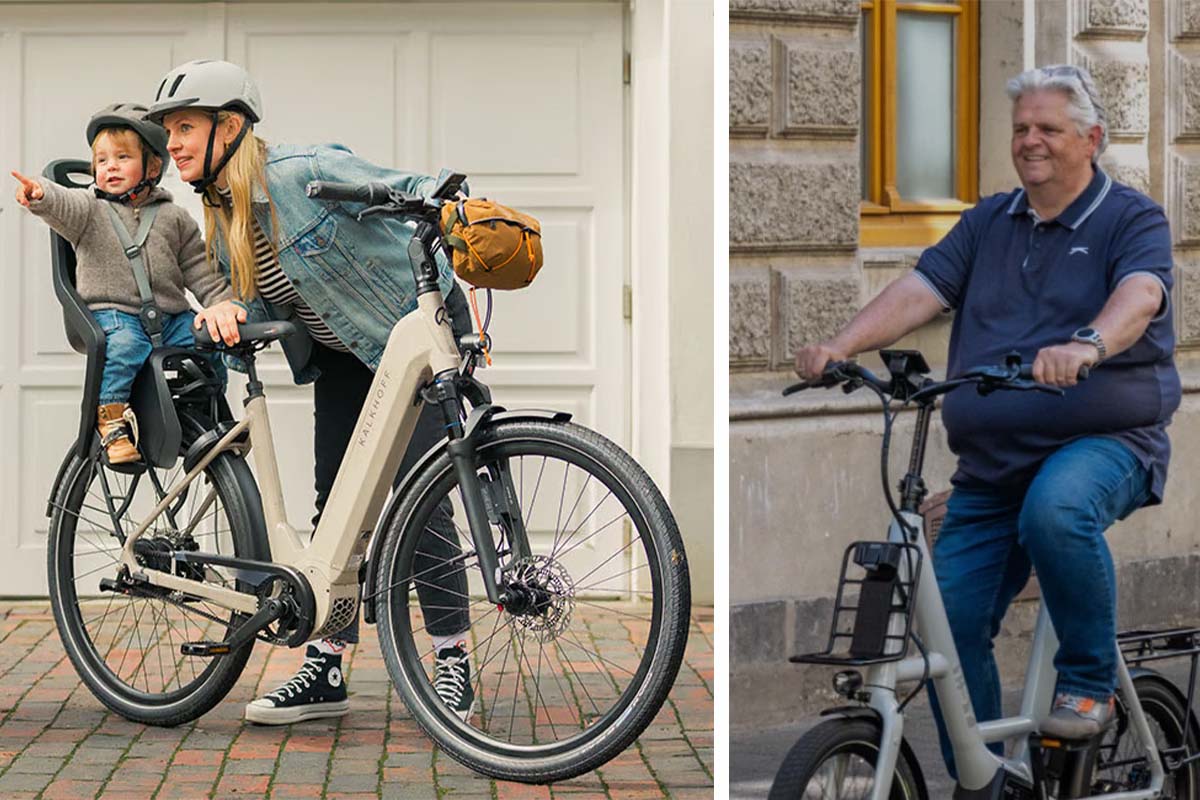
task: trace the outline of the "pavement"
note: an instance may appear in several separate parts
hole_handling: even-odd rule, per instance
[[[343,660],[353,709],[346,717],[272,728],[247,724],[241,719],[243,704],[288,679],[302,660],[301,652],[258,644],[242,678],[222,704],[194,723],[165,730],[129,722],[105,709],[79,680],[60,643],[48,602],[0,602],[0,796],[3,800],[103,798],[109,800],[264,798],[327,798],[331,800],[363,800],[367,798],[480,799],[566,798],[570,800],[668,798],[688,800],[713,797],[713,609],[695,609],[685,660],[667,703],[635,744],[605,766],[573,780],[545,787],[493,781],[475,774],[440,753],[420,731],[389,682],[373,626],[363,625],[362,640]]]

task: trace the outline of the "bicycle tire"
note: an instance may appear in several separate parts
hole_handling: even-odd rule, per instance
[[[107,480],[118,481],[95,452],[87,460],[76,456],[68,466],[53,498],[47,557],[50,601],[61,641],[80,678],[103,705],[131,721],[158,726],[173,726],[194,720],[218,704],[235,684],[252,652],[254,639],[228,655],[209,657],[182,656],[178,647],[184,641],[223,640],[239,615],[195,599],[136,598],[98,591],[99,578],[115,576],[113,552],[124,544],[123,529],[109,517],[106,525],[99,521],[113,495]],[[215,459],[188,489],[209,485],[215,493],[213,520],[202,507],[196,528],[205,531],[197,539],[207,539],[204,550],[260,560],[270,560],[258,489],[245,460],[225,452]],[[131,498],[119,511],[154,502],[152,496],[141,500],[135,495],[150,479],[139,481],[127,478],[121,498]],[[210,567],[204,577],[247,591],[250,587]],[[158,523],[139,542],[151,536],[166,536],[174,524]],[[223,625],[204,618],[200,611],[222,618]],[[169,556],[159,557],[158,569],[169,563]],[[188,495],[173,510],[178,515]],[[222,513],[229,528],[219,527]]]
[[[1086,788],[1080,793],[1066,793],[1071,797],[1086,797],[1101,792],[1135,791],[1149,787],[1150,773],[1141,756],[1142,746],[1130,725],[1128,712],[1118,692],[1117,703],[1117,722],[1101,739],[1096,750],[1085,764],[1086,774],[1078,785]],[[1167,679],[1157,674],[1143,674],[1134,678],[1135,691],[1146,715],[1159,749],[1185,747],[1191,756],[1200,751],[1195,722],[1188,713],[1178,694],[1165,683]],[[1200,800],[1200,763],[1192,762],[1166,775],[1161,797],[1182,800]]]
[[[491,425],[477,432],[477,457],[482,471],[505,463],[512,469],[522,517],[535,530],[546,516],[538,501],[539,486],[553,485],[562,462],[563,489],[558,499],[553,539],[530,532],[534,552],[519,559],[509,554],[509,568],[542,559],[543,579],[560,581],[552,595],[559,608],[523,617],[480,600],[472,604],[493,610],[471,621],[473,632],[492,630],[486,642],[474,642],[472,676],[480,712],[466,724],[441,703],[431,685],[430,653],[413,637],[425,611],[412,605],[419,541],[433,512],[458,490],[451,458],[443,451],[419,473],[388,528],[377,568],[378,586],[386,588],[377,601],[380,646],[393,682],[419,725],[444,752],[473,770],[493,778],[531,783],[565,780],[601,766],[629,746],[651,722],[666,699],[682,660],[689,627],[690,587],[682,540],[667,504],[645,472],[615,444],[596,433],[569,422],[512,420]],[[587,540],[604,535],[593,548],[602,555],[616,519],[628,519],[628,555],[610,569],[611,556],[585,576],[564,566],[584,540],[570,541],[594,514]],[[645,631],[644,650],[622,673],[607,656],[590,653],[579,636],[607,636],[623,625],[636,652],[638,632]],[[598,570],[615,570],[625,563],[637,564],[629,572],[646,571],[650,589],[621,590],[627,576],[591,578]],[[589,622],[579,617],[594,612],[589,594],[600,590],[631,602],[611,606],[604,622]],[[474,597],[482,596],[482,582],[471,579],[470,533],[455,526],[465,553],[461,561]],[[593,479],[597,482],[587,500],[607,492],[569,536],[565,535]],[[532,694],[522,661],[532,670],[534,639],[539,647]],[[556,685],[542,679],[543,663],[554,669]],[[505,682],[510,650],[517,673]],[[536,485],[528,459],[540,459]],[[581,485],[572,505],[567,492]],[[492,650],[497,635],[510,639]],[[498,676],[494,665],[504,652]],[[623,515],[610,520],[610,510]]]
[[[834,718],[825,720],[803,734],[787,753],[776,774],[769,793],[769,800],[819,800],[826,797],[836,797],[842,800],[865,800],[870,797],[875,781],[875,771],[881,731],[877,721],[860,718]],[[927,790],[919,765],[907,744],[901,743],[888,800],[928,800]],[[830,777],[837,783],[832,794],[828,790]],[[830,772],[837,772],[835,779]]]

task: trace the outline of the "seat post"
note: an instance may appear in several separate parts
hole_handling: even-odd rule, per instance
[[[258,379],[256,368],[256,358],[252,349],[248,349],[241,357],[246,368],[248,379],[244,404],[257,397],[265,396],[263,389],[263,385]]]

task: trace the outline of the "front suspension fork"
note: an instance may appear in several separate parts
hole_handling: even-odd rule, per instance
[[[503,607],[508,601],[492,526],[498,527],[506,536],[510,561],[529,556],[531,552],[518,499],[507,463],[503,461],[488,465],[487,476],[480,476],[474,433],[479,428],[465,429],[462,422],[462,401],[457,387],[458,373],[454,370],[448,370],[436,376],[426,395],[427,401],[435,402],[441,409],[449,442],[447,446],[459,484],[463,504],[488,600]]]

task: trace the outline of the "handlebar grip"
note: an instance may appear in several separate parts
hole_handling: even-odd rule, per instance
[[[306,194],[309,198],[347,202],[359,202],[371,205],[380,205],[389,201],[391,197],[391,189],[386,184],[375,182],[360,185],[319,181],[310,181],[306,187]]]
[[[1033,380],[1033,364],[1023,364],[1020,369],[1019,377],[1023,379]],[[1079,370],[1076,378],[1080,381],[1087,380],[1090,374],[1090,369],[1088,365],[1082,365]]]
[[[192,330],[194,340],[196,347],[209,348],[214,348],[218,343],[212,339],[206,324],[202,324],[200,328]]]

